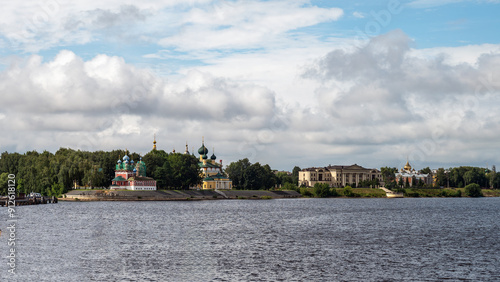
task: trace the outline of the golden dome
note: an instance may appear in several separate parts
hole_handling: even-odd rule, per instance
[[[405,166],[404,165],[404,170],[409,171],[411,171],[412,168],[411,165],[410,166],[408,159],[407,162]]]

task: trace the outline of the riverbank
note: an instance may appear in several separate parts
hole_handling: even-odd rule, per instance
[[[176,201],[181,200],[206,200],[229,199],[268,199],[291,198],[297,198],[302,197],[300,193],[293,191],[277,191],[255,190],[222,190],[218,191],[210,190],[168,190],[146,191],[141,191],[119,190],[115,191],[107,190],[72,190],[62,196],[59,200],[64,201],[167,201],[172,200]]]
[[[410,198],[445,198],[443,197],[451,198],[466,197],[465,188],[406,188],[403,192],[397,193],[393,193],[392,197],[396,195],[399,197]],[[332,196],[329,198],[393,198],[386,192],[391,190],[380,188],[375,189],[371,188],[353,188],[350,194],[346,196],[344,188],[330,188],[335,190],[337,196]],[[500,190],[498,189],[494,190],[490,189],[481,189],[483,197],[500,197]],[[314,188],[308,187],[310,188],[300,188],[300,193],[305,197],[314,197]]]
[[[138,191],[120,190],[116,191],[106,190],[72,190],[62,196],[59,200],[64,201],[168,201],[191,200],[243,199],[272,199],[289,198],[314,197],[314,193],[313,188],[301,188],[302,194],[298,192],[289,190],[283,191],[251,190],[222,190],[218,191],[210,190],[169,190],[147,191]],[[404,198],[433,197],[437,198],[448,197],[465,197],[465,193],[463,188],[457,188],[453,189],[449,188],[441,189],[436,188],[418,189],[407,188],[404,194]],[[343,188],[335,188],[338,195],[336,198],[387,198],[386,192],[381,189],[361,188],[353,188],[350,196],[345,196]],[[482,192],[484,197],[500,197],[500,190],[495,190],[483,189]]]

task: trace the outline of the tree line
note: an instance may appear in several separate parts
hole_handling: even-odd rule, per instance
[[[470,184],[476,184],[484,188],[491,188],[496,189],[500,188],[500,173],[493,170],[478,167],[464,166],[460,166],[462,167],[457,167],[446,170],[444,168],[440,168],[436,171],[437,185],[441,187],[454,187],[461,188],[465,187]]]
[[[298,184],[298,174],[301,169],[297,166],[293,167],[292,176],[285,172],[274,172],[268,164],[262,165],[258,162],[253,164],[246,158],[244,158],[228,165],[225,171],[233,183],[233,187],[236,189],[245,190],[267,190],[277,186],[280,187],[286,187]]]
[[[45,195],[59,195],[66,192],[75,185],[91,188],[105,188],[109,187],[114,176],[116,163],[126,154],[136,162],[140,160],[140,155],[136,153],[129,153],[124,150],[102,151],[93,152],[76,150],[61,147],[57,152],[53,153],[46,151],[39,153],[35,151],[30,151],[23,154],[5,152],[1,154],[0,163],[0,195],[7,195],[7,179],[9,174],[14,174],[16,178],[16,192],[21,193],[37,192]],[[152,150],[142,158],[146,165],[147,176],[155,178],[159,189],[186,189],[201,182],[197,158],[191,155],[186,155],[178,153],[167,153],[162,150]]]
[[[429,167],[420,170],[419,173],[426,174],[432,174],[435,179],[434,187],[450,187],[463,188],[470,184],[476,184],[480,187],[498,189],[500,188],[500,172],[496,172],[495,169],[491,170],[486,168],[467,166],[461,166],[447,169],[439,168],[433,173]],[[401,179],[396,179],[395,175],[398,171],[396,168],[382,167],[381,172],[386,188],[409,187],[408,180],[404,181]],[[417,187],[428,187],[421,181],[414,181]]]
[[[5,152],[1,154],[0,163],[0,195],[6,195],[8,175],[15,174],[17,185],[16,189],[17,193],[26,193],[35,192],[51,196],[59,196],[75,186],[91,189],[109,187],[115,175],[115,167],[118,161],[126,154],[137,163],[141,156],[136,152],[131,153],[125,150],[99,151],[94,152],[75,150],[67,148],[61,148],[54,153],[46,151],[39,153],[35,151],[30,151],[23,154]],[[178,153],[168,153],[162,150],[152,150],[142,157],[146,165],[146,175],[157,180],[157,189],[187,189],[199,185],[202,180],[198,160],[195,156]],[[233,188],[248,190],[270,189],[277,186],[291,189],[295,188],[298,181],[299,166],[294,167],[292,176],[285,172],[275,172],[268,164],[250,163],[247,158],[231,163],[223,173],[233,180]]]

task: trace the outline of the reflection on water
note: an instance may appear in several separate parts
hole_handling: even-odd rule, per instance
[[[479,199],[296,199],[257,201],[253,200],[236,200],[165,202],[80,202],[20,207],[16,209],[19,216],[17,235],[17,276],[10,276],[6,263],[1,263],[0,276],[19,281],[222,281],[249,280],[255,281],[352,280],[425,280],[464,279],[490,281],[500,279],[499,255],[500,251],[498,214],[500,210],[500,198]],[[6,236],[0,236],[0,247],[2,259],[8,254]],[[4,228],[7,212],[3,210],[1,217]]]

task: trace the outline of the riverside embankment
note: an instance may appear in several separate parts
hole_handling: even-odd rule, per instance
[[[290,198],[295,198],[302,197],[300,193],[293,191],[276,191],[254,190],[173,190],[143,191],[134,191],[120,190],[116,191],[106,190],[72,190],[62,196],[59,200],[64,201],[157,201],[180,200],[206,200],[229,199],[267,199]]]

